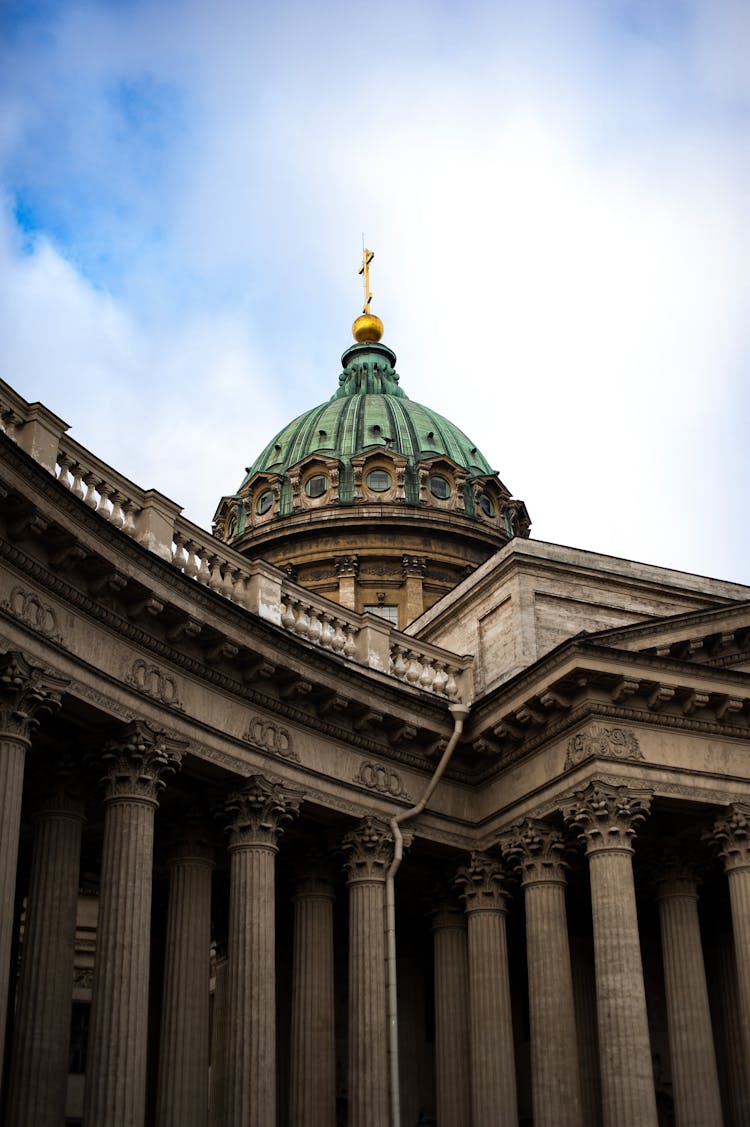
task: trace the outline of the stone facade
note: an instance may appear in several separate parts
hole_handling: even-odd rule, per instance
[[[0,387],[0,801],[0,996],[9,1036],[2,1095],[4,1122],[15,1125],[250,1127],[416,1127],[707,1125],[744,1127],[750,1116],[750,589],[514,539],[406,630],[328,600],[265,561],[249,559],[181,517],[177,506],[154,490],[142,491],[67,436],[61,419]],[[388,1003],[385,903],[394,846],[390,820],[418,804],[455,729],[450,704],[470,705],[463,734],[430,801],[406,824],[413,837],[395,880],[397,1009]],[[392,1099],[388,1030],[399,1024],[399,1100]],[[401,574],[419,580],[421,552],[411,552]]]

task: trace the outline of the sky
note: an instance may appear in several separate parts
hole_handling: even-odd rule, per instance
[[[332,396],[360,306],[362,237],[375,252],[370,286],[407,395],[448,417],[478,445],[512,493],[527,502],[536,538],[750,584],[748,357],[750,353],[750,5],[744,0],[384,0],[372,6],[329,0],[211,0],[4,0],[0,14],[0,376],[29,401],[40,400],[70,423],[72,436],[143,488],[158,488],[206,528],[221,496],[236,491],[247,467],[286,421]]]

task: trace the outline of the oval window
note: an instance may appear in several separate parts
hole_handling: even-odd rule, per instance
[[[368,473],[366,480],[367,487],[375,492],[385,492],[391,487],[391,479],[390,475],[387,471],[380,469],[374,469]]]
[[[271,509],[273,502],[273,492],[270,490],[266,490],[260,494],[256,503],[256,513],[259,515],[263,515]]]
[[[478,501],[481,511],[488,517],[494,517],[495,513],[494,505],[492,499],[485,492],[479,495]]]
[[[439,475],[432,475],[429,479],[429,486],[431,494],[439,499],[446,499],[450,496],[451,490],[450,482],[446,478]]]
[[[313,499],[318,498],[327,492],[328,488],[328,479],[326,475],[322,474],[316,474],[307,479],[305,486],[305,492],[308,497]]]

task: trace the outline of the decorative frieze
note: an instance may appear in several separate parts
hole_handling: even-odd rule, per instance
[[[247,729],[242,738],[248,743],[259,749],[295,762],[299,762],[300,757],[293,747],[291,736],[287,728],[256,714],[251,720]]]
[[[51,606],[42,600],[34,593],[20,586],[16,586],[12,590],[8,598],[3,605],[12,615],[36,632],[56,642],[62,641],[58,631],[58,625],[55,612]]]
[[[127,679],[128,683],[147,695],[171,707],[183,710],[183,706],[180,700],[176,681],[171,675],[167,674],[157,666],[143,659],[138,659],[134,663]]]
[[[365,761],[360,766],[358,772],[354,775],[353,781],[386,796],[411,801],[411,797],[405,788],[399,773],[393,769],[375,761]]]
[[[593,722],[569,738],[565,769],[567,770],[590,758],[603,758],[619,760],[643,760],[644,756],[640,748],[638,738],[632,730],[625,728],[605,725]]]

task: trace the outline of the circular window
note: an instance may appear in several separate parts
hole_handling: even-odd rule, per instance
[[[273,502],[273,492],[270,490],[266,490],[260,494],[256,503],[256,513],[259,515],[263,515],[271,509]]]
[[[390,475],[387,471],[380,469],[376,469],[369,472],[366,479],[366,483],[369,489],[375,492],[385,492],[391,487],[391,479]]]
[[[495,508],[492,499],[485,493],[480,493],[478,500],[479,506],[484,515],[491,518],[495,516]]]
[[[429,479],[429,486],[431,494],[439,499],[446,499],[450,496],[451,490],[450,482],[446,478],[439,475],[432,475]]]
[[[326,475],[322,474],[316,474],[307,479],[305,486],[305,492],[308,497],[313,499],[318,498],[327,492],[328,488],[328,479]]]

